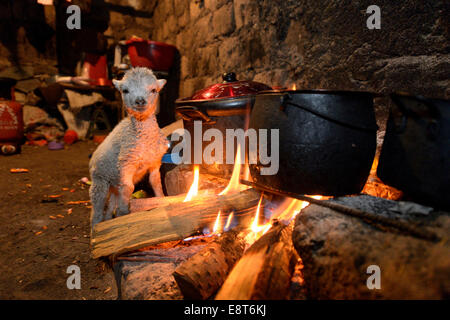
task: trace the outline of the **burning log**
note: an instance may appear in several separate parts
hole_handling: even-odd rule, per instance
[[[130,213],[141,211],[146,211],[154,209],[159,207],[163,207],[168,205],[172,203],[182,202],[186,194],[182,195],[163,197],[157,197],[138,199],[131,199],[130,204]]]
[[[290,280],[298,257],[291,240],[292,228],[281,223],[274,223],[271,229],[251,246],[233,269],[220,290],[216,297],[217,300],[235,300],[286,299],[289,293]]]
[[[177,265],[191,257],[205,247],[204,239],[198,239],[187,242],[179,241],[168,242],[149,247],[143,251],[137,251],[128,253],[119,257],[113,265],[114,274],[117,286],[119,300],[152,300],[183,299],[183,296],[179,288],[172,275]]]
[[[164,179],[164,183],[166,188],[167,193],[169,196],[178,195],[183,193],[187,193],[192,185],[194,178],[195,173],[191,165],[179,165],[171,170],[167,172]],[[203,172],[199,172],[199,178],[198,185],[199,189],[218,189],[222,190],[227,186],[228,180],[222,177],[214,176],[210,174]]]
[[[98,258],[103,256],[116,255],[129,251],[164,242],[183,239],[214,223],[219,209],[223,212],[233,212],[236,217],[250,216],[251,211],[246,209],[256,206],[261,195],[251,188],[242,192],[229,194],[221,196],[214,195],[196,198],[191,201],[176,203],[148,211],[137,212],[99,223],[94,228],[91,242],[93,258]]]
[[[189,259],[178,266],[173,275],[185,299],[206,299],[212,296],[218,290],[225,280],[229,272],[242,255],[245,247],[245,242],[243,238],[243,234],[233,230],[227,232]]]
[[[137,199],[131,199],[130,204],[130,213],[141,211],[146,211],[166,206],[171,204],[175,204],[181,202],[186,198],[186,194],[182,194],[180,195],[171,196],[163,197],[157,197]],[[215,194],[215,190],[209,189],[207,190],[202,190],[198,191],[198,195],[196,196],[198,199],[207,197]]]

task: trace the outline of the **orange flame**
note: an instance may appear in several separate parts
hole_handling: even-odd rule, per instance
[[[197,165],[195,166],[194,167],[194,179],[192,184],[188,193],[183,201],[184,202],[186,202],[192,200],[192,198],[198,194],[199,176],[199,166]]]
[[[215,235],[219,235],[220,236],[221,227],[220,223],[221,219],[220,220],[221,214],[221,210],[219,210],[217,217],[214,224],[212,232],[206,233],[202,235],[196,236],[186,237],[188,238],[183,239],[183,241],[191,241],[191,240],[204,238],[211,237]],[[205,228],[204,231],[205,233],[205,230],[209,230]]]
[[[236,154],[235,161],[231,178],[227,186],[219,195],[224,195],[231,192],[238,192],[246,189],[249,187],[240,184],[241,159],[241,156],[240,145],[238,145]]]
[[[259,225],[259,217],[261,209],[261,205],[263,197],[262,195],[261,195],[256,211],[254,219],[252,223],[251,228],[252,232],[256,233],[257,234],[262,232],[262,234],[266,233],[270,228],[272,225],[273,224],[269,223],[263,225]]]
[[[285,200],[285,202],[279,207],[278,211],[278,215],[277,219],[284,221],[288,223],[294,219],[301,211],[303,209],[309,205],[310,203],[306,201],[303,201],[296,199],[289,198]],[[314,195],[309,197],[319,200],[323,199],[324,197],[320,195]]]
[[[379,155],[377,154],[374,159],[370,172],[370,174],[362,191],[362,193],[368,194],[374,196],[388,199],[393,200],[397,200],[401,199],[403,195],[402,191],[399,190],[391,186],[385,184],[378,178],[377,174],[377,170],[379,158]]]
[[[272,215],[272,219],[274,218],[278,220],[287,225],[300,213],[302,209],[309,205],[309,202],[299,200],[290,198],[286,198],[284,202],[278,207]],[[255,216],[252,223],[250,227],[251,233],[247,235],[245,239],[248,245],[250,245],[260,238],[263,235],[272,227],[271,221],[261,225],[259,223],[259,215],[260,215],[262,199],[262,195],[256,209]],[[316,195],[311,197],[319,200],[323,198],[323,196]]]
[[[221,210],[219,210],[218,215],[215,222],[213,229],[213,234],[218,233],[219,233],[220,226],[220,222]]]
[[[228,216],[226,224],[224,228],[224,231],[228,231],[228,230],[230,227],[234,214],[234,212],[230,212],[232,213]]]
[[[298,90],[296,88],[296,84],[295,83],[291,86],[291,90]]]
[[[298,214],[301,210],[302,209],[308,205],[308,202],[290,198],[286,198],[282,204],[276,209],[272,216],[274,218],[276,218],[280,220],[284,220],[288,219],[292,216]]]
[[[252,244],[268,231],[272,226],[270,222],[263,225],[259,225],[259,218],[263,196],[261,195],[258,205],[256,209],[255,216],[252,223],[250,227],[250,232],[245,237],[245,241],[248,247]]]

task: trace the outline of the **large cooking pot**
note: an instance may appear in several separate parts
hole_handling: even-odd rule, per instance
[[[258,92],[272,88],[262,83],[251,81],[238,81],[234,72],[222,74],[223,82],[209,86],[195,93],[191,97],[177,100],[175,113],[183,118],[184,128],[190,133],[191,137],[192,150],[195,143],[201,143],[202,151],[211,142],[207,141],[194,141],[194,121],[201,121],[203,132],[211,128],[219,129],[223,135],[223,160],[224,164],[217,164],[209,165],[202,162],[201,167],[212,173],[229,174],[232,172],[233,164],[225,164],[226,154],[226,129],[245,129],[245,119],[249,116]],[[237,147],[237,143],[235,143],[233,158]],[[192,162],[194,161],[192,151]]]
[[[415,201],[446,209],[450,209],[450,104],[449,100],[432,99],[404,94],[391,94],[394,104],[391,109],[378,166],[377,174],[382,181],[403,191],[405,195],[411,197]]]
[[[362,189],[368,177],[376,149],[376,134],[377,128],[373,106],[373,97],[371,93],[363,92],[331,91],[321,90],[299,90],[295,91],[271,91],[260,93],[256,98],[250,121],[250,128],[257,129],[279,129],[279,171],[273,175],[261,175],[262,166],[259,158],[257,164],[250,165],[251,176],[256,183],[282,190],[301,194],[320,195],[343,195],[359,193]],[[272,148],[270,139],[268,139],[268,151]]]

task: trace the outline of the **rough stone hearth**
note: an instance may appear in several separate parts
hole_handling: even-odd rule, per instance
[[[357,218],[350,217],[323,207],[312,205],[303,210],[297,218],[293,236],[294,245],[303,261],[304,267],[303,272],[308,298],[313,299],[445,299],[449,297],[450,289],[450,250],[448,240],[450,229],[450,220],[449,213],[439,212],[432,212],[428,214],[399,214],[391,210],[397,205],[395,201],[364,195],[352,197],[338,198],[338,202],[394,219],[415,223],[421,228],[436,232],[443,240],[437,243],[430,242],[397,232],[384,226],[368,224]],[[381,268],[381,289],[369,290],[365,283],[371,274],[367,274],[367,267],[374,264]]]

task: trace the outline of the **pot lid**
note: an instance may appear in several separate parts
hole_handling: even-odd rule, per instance
[[[206,100],[221,99],[245,96],[254,95],[261,91],[266,90],[270,90],[271,87],[262,83],[251,81],[238,81],[234,72],[226,73],[222,74],[223,81],[222,83],[214,84],[196,92],[192,97],[184,99],[182,100]]]

